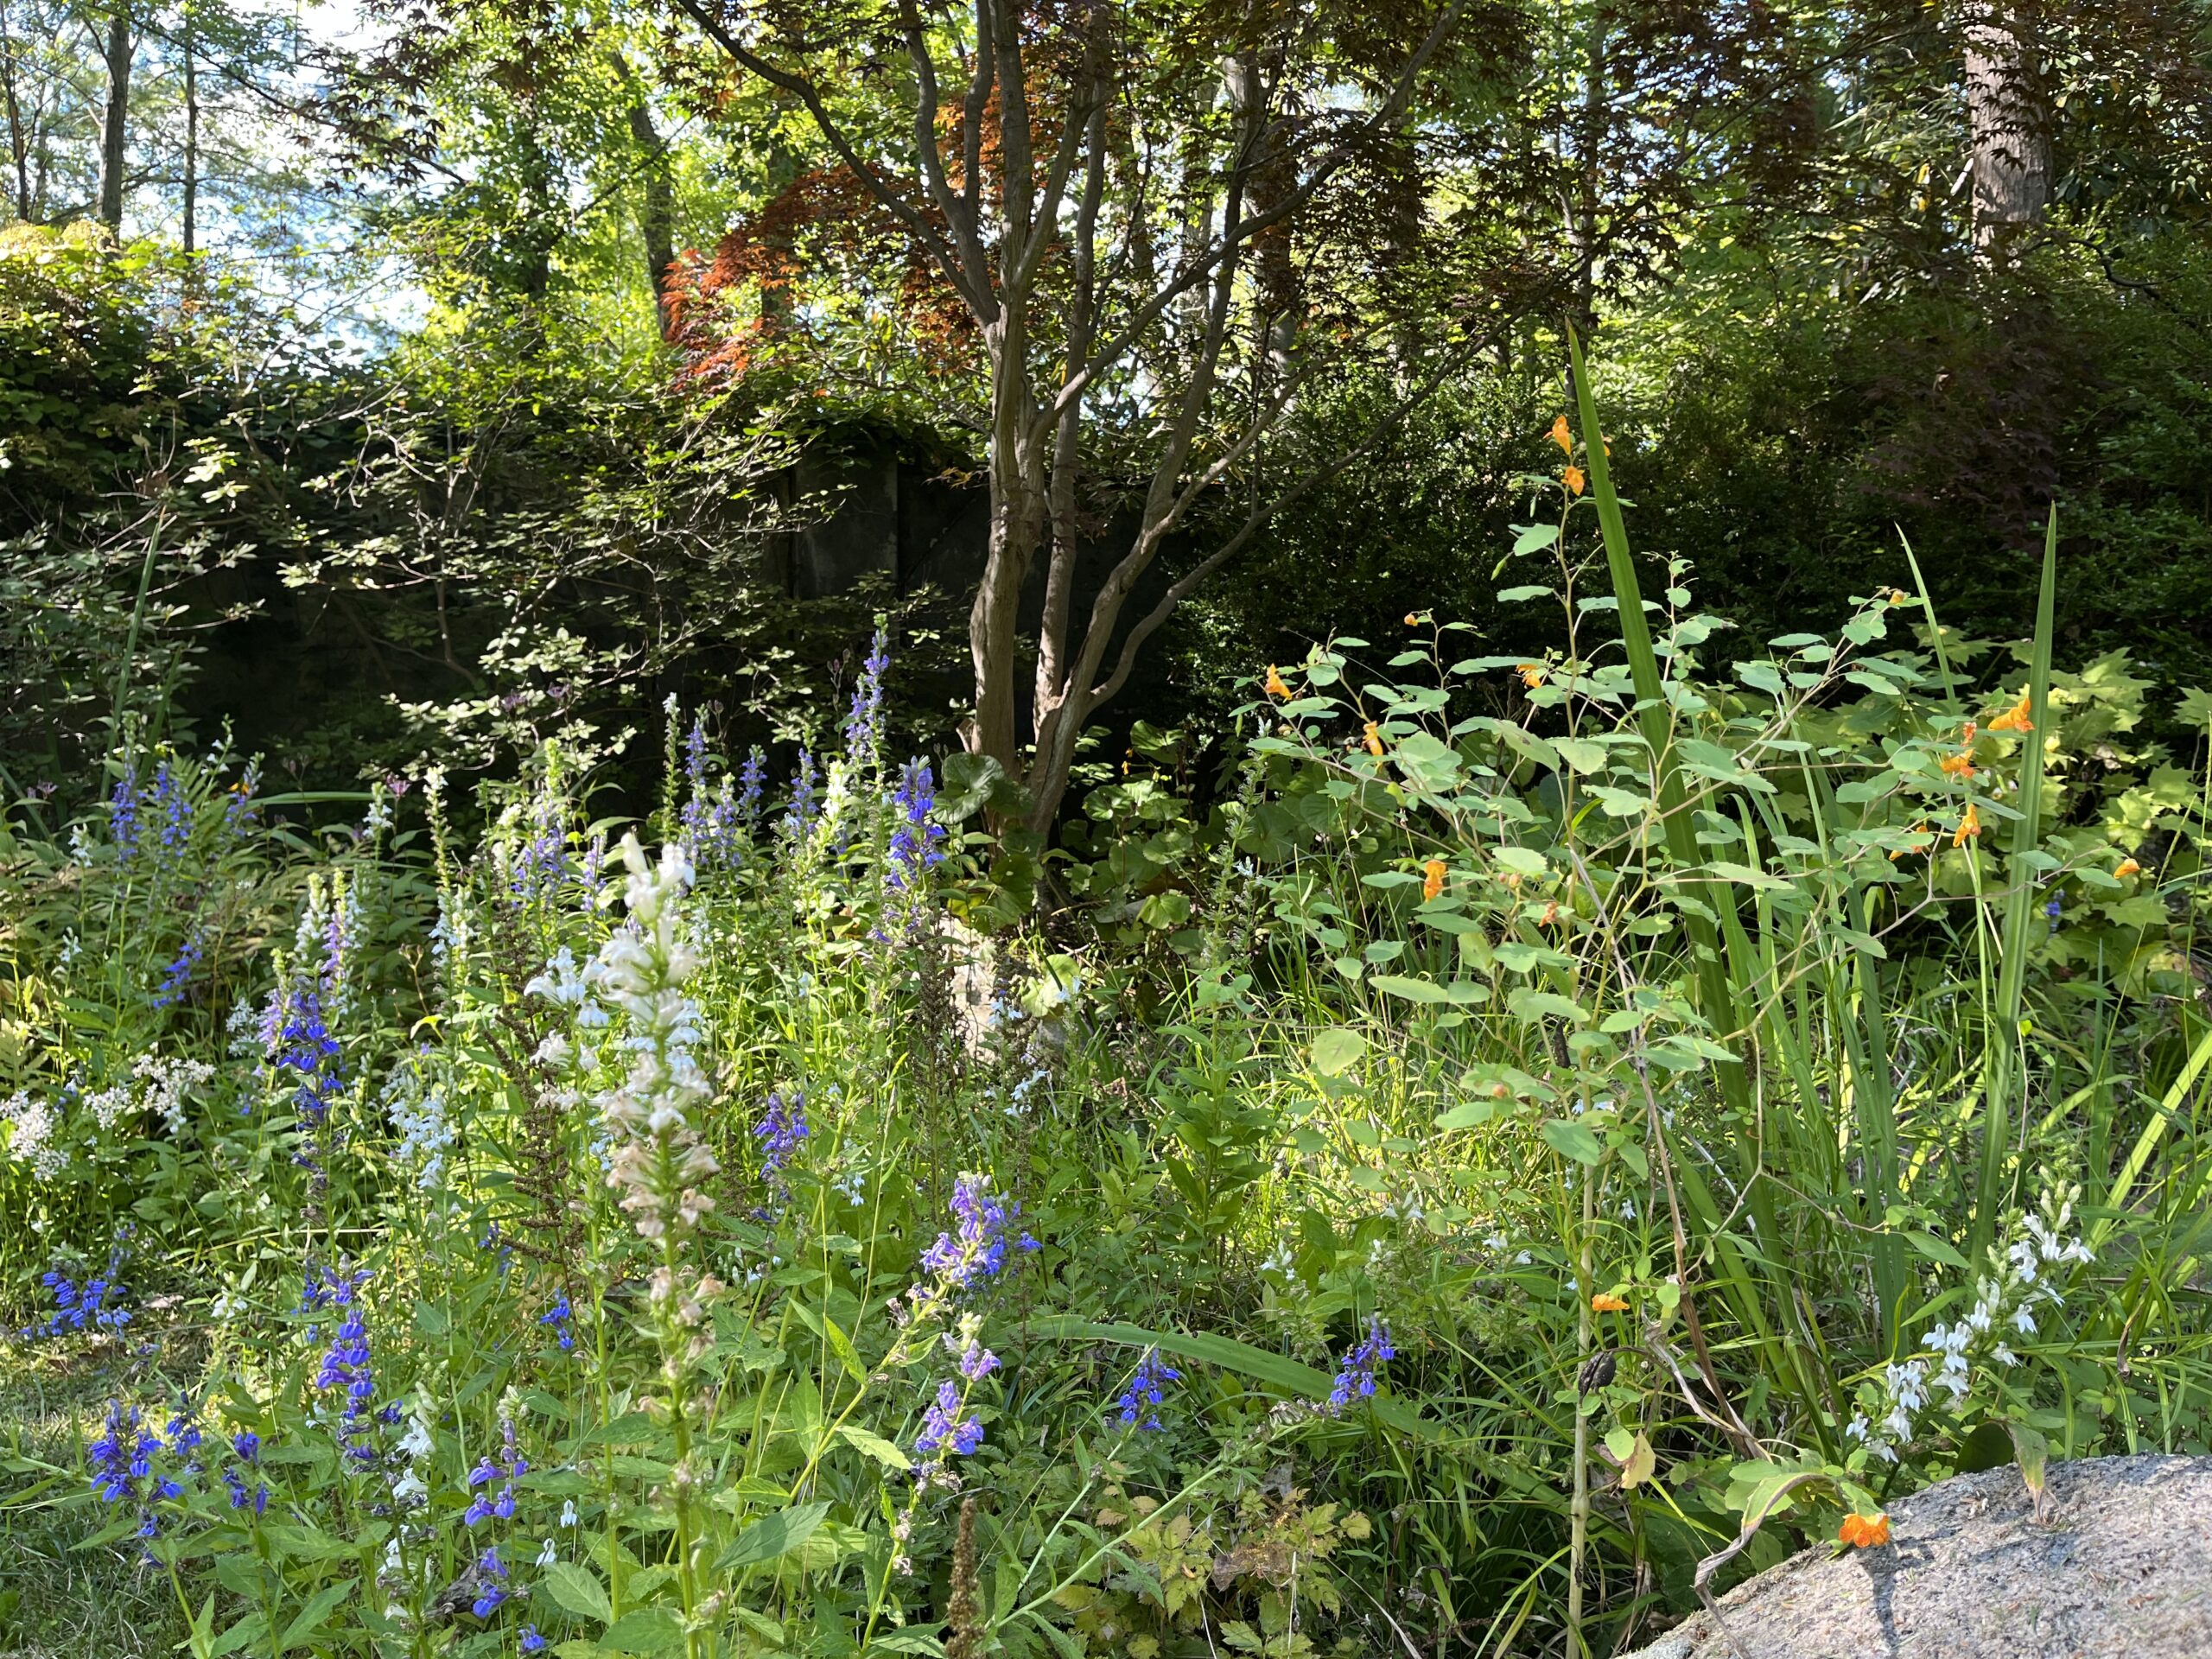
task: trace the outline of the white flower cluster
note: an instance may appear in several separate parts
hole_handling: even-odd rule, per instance
[[[2093,1262],[2092,1253],[2080,1237],[2067,1237],[2078,1188],[2044,1193],[2037,1212],[2025,1214],[2004,1249],[1990,1249],[1991,1273],[1979,1277],[1976,1300],[1971,1311],[1955,1324],[1938,1323],[1931,1329],[1924,1351],[1886,1367],[1879,1398],[1855,1415],[1845,1431],[1847,1438],[1863,1444],[1872,1456],[1893,1463],[1914,1434],[1916,1423],[1936,1389],[1948,1395],[1947,1408],[1958,1412],[1971,1394],[1976,1361],[2009,1369],[2021,1363],[2009,1344],[2013,1337],[2036,1335],[2035,1303],[2057,1307],[2063,1300],[2056,1269]]]
[[[0,1105],[0,1118],[9,1124],[8,1154],[12,1161],[29,1164],[34,1178],[44,1183],[59,1176],[67,1161],[67,1153],[54,1142],[57,1124],[49,1107],[20,1091]]]
[[[404,1062],[394,1069],[385,1090],[385,1108],[400,1137],[392,1154],[399,1163],[415,1170],[416,1189],[427,1196],[439,1192],[444,1185],[447,1155],[458,1141],[441,1092],[416,1075],[412,1066]]]
[[[150,1052],[141,1056],[134,1065],[131,1073],[146,1085],[143,1107],[157,1114],[172,1136],[181,1135],[185,1127],[183,1102],[186,1095],[205,1088],[214,1080],[214,1067],[202,1061],[182,1058],[163,1059]]]
[[[601,1113],[617,1139],[609,1179],[641,1236],[653,1240],[695,1227],[714,1202],[702,1186],[719,1166],[696,1131],[691,1115],[711,1097],[711,1087],[693,1052],[704,1035],[700,1009],[680,988],[698,966],[696,955],[684,938],[680,902],[692,875],[679,844],[664,847],[658,867],[648,861],[634,836],[626,836],[620,850],[628,873],[624,893],[630,922],[607,941],[595,961],[597,995],[627,1017],[622,1047],[630,1056],[629,1069],[618,1085],[597,1096]],[[673,1287],[656,1287],[663,1296],[673,1294]]]

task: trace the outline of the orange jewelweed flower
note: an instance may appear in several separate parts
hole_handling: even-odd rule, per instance
[[[1962,728],[1960,740],[1962,745],[1971,746],[1979,729],[1975,721],[1970,720],[1965,722]]]
[[[1890,1521],[1885,1513],[1869,1516],[1853,1514],[1845,1518],[1838,1535],[1840,1541],[1855,1548],[1874,1548],[1888,1544],[1891,1540]]]
[[[1364,742],[1367,751],[1375,758],[1382,758],[1384,751],[1376,723],[1371,721],[1364,722]]]
[[[1265,689],[1269,696],[1287,701],[1291,696],[1290,689],[1282,679],[1275,665],[1270,664],[1267,671]]]
[[[1417,613],[1408,612],[1404,618],[1404,625],[1410,628],[1418,626],[1420,623],[1420,619]]]
[[[1619,1312],[1627,1311],[1629,1307],[1627,1301],[1618,1296],[1607,1293],[1592,1296],[1591,1306],[1593,1312]]]
[[[2031,707],[2031,694],[2024,692],[2013,708],[1991,720],[1990,729],[1996,731],[2031,732],[2035,728],[2029,716]]]
[[[1572,433],[1567,416],[1562,413],[1556,417],[1548,435],[1568,456],[1572,456],[1573,446]]]
[[[2125,879],[2139,874],[2142,867],[2133,856],[2122,860],[2113,871],[2114,877]]]
[[[1978,837],[1981,830],[1977,804],[1970,802],[1952,839],[1954,849],[1961,847],[1969,837]]]
[[[1586,476],[1582,469],[1571,464],[1564,467],[1562,478],[1573,494],[1579,496],[1583,493],[1586,486]]]
[[[1433,900],[1444,891],[1448,868],[1443,860],[1432,858],[1425,862],[1423,892],[1425,900]]]
[[[1526,688],[1532,690],[1539,687],[1544,683],[1548,671],[1542,664],[1532,663],[1522,663],[1516,670]]]
[[[1920,845],[1913,845],[1891,851],[1889,855],[1891,861],[1894,861],[1901,858],[1907,851],[1917,851],[1924,849]],[[1923,836],[1928,829],[1924,820],[1915,823],[1907,833],[1909,836],[1918,837]]]
[[[1943,758],[1939,763],[1939,769],[1946,774],[1970,779],[1975,775],[1975,769],[1973,765],[1973,753],[1970,748]]]

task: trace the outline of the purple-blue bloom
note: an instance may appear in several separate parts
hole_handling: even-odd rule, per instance
[[[478,1560],[478,1571],[487,1580],[473,1606],[473,1611],[479,1619],[486,1619],[508,1599],[509,1592],[502,1586],[510,1575],[494,1545],[487,1548]]]
[[[163,760],[156,769],[152,802],[162,817],[161,840],[162,862],[170,862],[180,857],[188,846],[194,813],[194,805],[183,790],[168,761]]]
[[[817,777],[813,760],[808,751],[800,749],[791,785],[789,804],[783,823],[785,834],[795,842],[804,842],[811,831],[818,810],[816,796]]]
[[[1376,1391],[1376,1369],[1395,1356],[1387,1325],[1376,1316],[1371,1319],[1367,1336],[1348,1353],[1335,1379],[1327,1406],[1332,1414],[1341,1414],[1355,1398],[1371,1398]]]
[[[765,1102],[760,1119],[751,1129],[755,1139],[760,1143],[763,1156],[762,1171],[766,1176],[779,1177],[810,1133],[804,1113],[804,1094],[795,1090],[788,1099],[779,1091],[772,1092]]]
[[[904,892],[917,885],[925,872],[944,861],[945,855],[939,845],[945,837],[945,829],[931,819],[935,802],[935,785],[931,765],[925,760],[915,760],[904,766],[893,799],[900,815],[891,834],[886,880],[893,890]]]
[[[294,1099],[302,1122],[319,1128],[327,1117],[340,1083],[340,1046],[326,1026],[319,995],[313,986],[304,982],[296,986],[286,1001],[276,1065],[295,1071],[300,1078]]]
[[[554,1326],[560,1348],[564,1351],[573,1351],[575,1344],[573,1310],[566,1293],[563,1289],[559,1293],[553,1306],[538,1319],[539,1325]]]
[[[963,1417],[960,1392],[949,1379],[940,1385],[935,1402],[925,1414],[922,1431],[916,1440],[916,1451],[926,1455],[946,1450],[958,1455],[972,1455],[982,1440],[982,1427],[974,1417]]]
[[[346,1457],[356,1465],[367,1465],[376,1457],[365,1433],[375,1390],[367,1326],[357,1293],[367,1276],[366,1272],[329,1278],[310,1268],[306,1305],[335,1306],[344,1314],[331,1343],[323,1354],[313,1385],[319,1392],[343,1389],[346,1402],[340,1418],[340,1441]]]
[[[989,1191],[982,1174],[964,1173],[957,1177],[951,1207],[958,1225],[954,1233],[942,1233],[924,1253],[921,1264],[938,1276],[946,1292],[969,1289],[1001,1272],[1008,1250],[1007,1228],[1020,1215],[1021,1207]],[[1019,1235],[1015,1242],[1024,1252],[1038,1249],[1037,1242],[1025,1232]]]
[[[756,744],[749,752],[740,774],[739,811],[749,832],[757,826],[760,816],[765,772],[766,756],[762,748]]]
[[[855,764],[872,760],[881,738],[882,678],[889,666],[887,631],[879,626],[873,636],[870,652],[862,664],[844,728],[846,754]]]
[[[152,1007],[164,1008],[182,1001],[205,948],[196,925],[184,940],[177,955],[167,966],[162,982],[152,997]]]
[[[135,762],[126,760],[121,775],[113,787],[108,804],[111,835],[123,862],[133,859],[139,847],[141,799]]]
[[[57,1311],[42,1324],[24,1327],[19,1335],[26,1341],[56,1337],[66,1332],[82,1332],[89,1325],[94,1329],[118,1332],[130,1321],[131,1314],[121,1303],[125,1293],[124,1285],[114,1276],[120,1264],[120,1251],[111,1253],[107,1273],[89,1279],[80,1290],[73,1280],[58,1270],[41,1274],[41,1283],[54,1294]]]
[[[1121,1423],[1148,1432],[1158,1432],[1164,1427],[1155,1409],[1163,1402],[1165,1384],[1181,1381],[1181,1373],[1162,1361],[1156,1348],[1147,1351],[1116,1403]]]

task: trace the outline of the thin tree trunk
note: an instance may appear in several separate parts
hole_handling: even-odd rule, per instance
[[[188,256],[195,251],[199,152],[198,134],[200,109],[197,98],[196,62],[191,13],[188,8],[183,16],[181,41],[184,61],[185,131],[181,209],[181,246]]]
[[[645,194],[639,214],[650,290],[653,296],[660,334],[664,340],[671,337],[676,321],[670,279],[674,261],[674,191],[667,144],[655,127],[645,96],[626,60],[618,52],[613,58],[616,70],[631,98],[626,120],[644,169]]]
[[[2050,196],[2048,121],[2030,49],[2033,29],[2021,7],[2007,0],[1982,0],[1969,11],[1965,34],[1965,67],[1970,132],[1974,243],[1978,252],[1988,257],[2040,219]]]
[[[32,219],[33,200],[28,162],[29,147],[16,80],[16,54],[7,14],[7,0],[0,0],[0,75],[3,75],[10,157],[15,176],[16,216],[25,223]]]
[[[108,80],[100,155],[99,219],[113,233],[120,234],[124,200],[129,94],[134,46],[128,4],[118,3],[110,16],[105,56]]]

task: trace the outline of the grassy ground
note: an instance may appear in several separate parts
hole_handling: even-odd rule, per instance
[[[171,1653],[183,1636],[183,1623],[167,1576],[143,1565],[135,1544],[121,1541],[85,1548],[84,1542],[111,1516],[97,1512],[76,1477],[41,1478],[45,1465],[73,1471],[81,1462],[82,1446],[117,1386],[121,1356],[111,1350],[60,1369],[15,1351],[0,1355],[0,1447],[4,1447],[10,1494],[0,1504],[0,1655],[8,1659],[124,1659]]]

